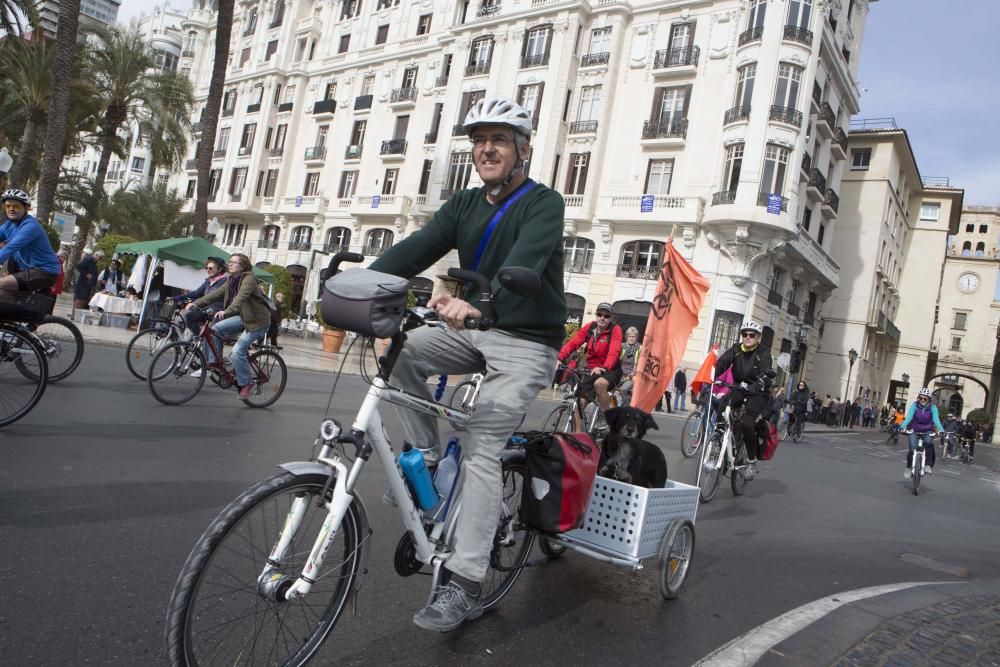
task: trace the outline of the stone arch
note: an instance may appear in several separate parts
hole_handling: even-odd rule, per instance
[[[983,382],[977,378],[971,375],[950,371],[938,373],[927,378],[925,386],[930,386],[932,380],[942,377],[961,377],[972,381],[979,385],[983,390],[986,397],[982,407],[988,411],[991,397],[989,387]]]

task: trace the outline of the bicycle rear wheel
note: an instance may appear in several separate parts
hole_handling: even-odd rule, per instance
[[[522,524],[518,516],[525,476],[523,455],[508,457],[502,464],[503,487],[501,509],[486,576],[482,583],[483,609],[488,610],[497,604],[510,590],[523,570],[523,566],[530,554],[534,539],[534,532]]]
[[[84,351],[84,342],[81,332],[70,320],[59,316],[47,315],[40,324],[32,326],[31,330],[39,338],[43,350],[45,354],[48,367],[48,382],[53,383],[64,379],[74,372],[81,362]]]
[[[911,477],[912,483],[912,490],[914,495],[919,495],[919,490],[920,480],[922,475],[923,461],[923,454],[915,451],[913,459],[913,469]]]
[[[15,326],[0,324],[0,395],[0,427],[14,423],[32,410],[43,395],[48,381],[48,367],[44,352],[34,339]]]
[[[325,474],[296,475],[285,473],[259,483],[242,494],[215,519],[195,545],[177,580],[168,608],[165,637],[168,661],[173,665],[241,664],[302,665],[312,658],[336,624],[358,579],[363,561],[361,537],[368,533],[363,510],[356,499],[349,507],[332,542],[309,595],[285,601],[281,592],[299,576],[328,513],[322,501],[331,499]],[[271,553],[295,499],[306,498],[305,513],[282,561],[275,564],[261,583]]]
[[[704,415],[699,411],[691,414],[686,420],[681,435],[681,451],[685,458],[689,458],[693,456],[700,446],[704,435]]]
[[[168,344],[179,340],[179,336],[173,328],[165,326],[160,326],[153,328],[145,329],[137,333],[130,341],[126,350],[126,359],[127,367],[131,374],[140,380],[146,381],[148,369],[156,353]]]
[[[731,489],[734,495],[739,496],[743,494],[748,481],[744,473],[748,464],[747,459],[747,455],[745,446],[741,439],[737,448],[735,456],[735,461],[730,476]]]
[[[147,383],[153,396],[162,403],[169,405],[180,405],[194,398],[204,385],[205,377],[209,372],[203,355],[197,344],[186,341],[179,341],[166,346],[157,353],[149,367]],[[192,372],[200,369],[200,374],[195,377]]]
[[[803,434],[803,429],[804,427],[802,418],[797,418],[795,422],[793,423],[791,431],[793,442],[799,442]]]
[[[702,502],[708,503],[714,498],[721,483],[722,467],[717,464],[723,454],[721,436],[717,433],[712,435],[703,453],[702,462],[702,470],[699,495]]]
[[[249,397],[242,402],[250,407],[262,408],[273,404],[282,394],[287,382],[287,369],[285,363],[279,354],[269,349],[264,349],[250,355],[251,373],[255,376],[250,380],[254,386]]]

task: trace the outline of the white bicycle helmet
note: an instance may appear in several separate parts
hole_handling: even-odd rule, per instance
[[[755,321],[751,320],[745,320],[739,329],[741,334],[746,331],[751,331],[755,332],[758,336],[762,335],[763,331],[762,326]]]
[[[22,190],[18,189],[9,189],[4,191],[0,200],[4,201],[13,200],[21,202],[26,208],[30,208],[31,204],[30,196]]]
[[[929,398],[932,398],[932,393],[931,389],[927,387],[924,387],[920,389],[918,393],[918,397],[923,396],[925,396]]]
[[[470,136],[474,128],[483,125],[500,125],[512,128],[515,132],[525,138],[530,138],[532,130],[532,121],[531,114],[515,101],[502,97],[492,96],[478,101],[469,111],[462,126]]]

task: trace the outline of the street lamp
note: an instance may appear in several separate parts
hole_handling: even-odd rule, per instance
[[[849,365],[849,371],[847,379],[847,385],[845,393],[845,401],[850,401],[850,391],[849,391],[851,376],[851,372],[855,363],[857,359],[858,355],[857,351],[855,349],[851,348],[848,353]]]
[[[13,165],[13,158],[10,156],[7,148],[5,147],[0,148],[0,182],[4,178],[11,169]]]
[[[219,231],[221,226],[219,221],[217,217],[213,217],[208,223],[206,228],[207,234],[207,238],[210,242],[214,242],[215,238]]]

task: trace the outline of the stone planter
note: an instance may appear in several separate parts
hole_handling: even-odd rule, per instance
[[[344,330],[338,330],[324,329],[323,336],[323,351],[329,353],[339,353],[341,349],[346,333]]]

